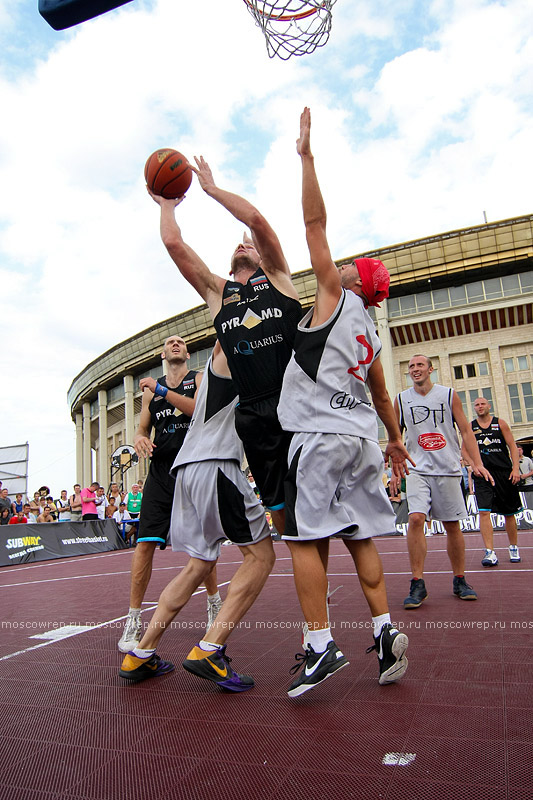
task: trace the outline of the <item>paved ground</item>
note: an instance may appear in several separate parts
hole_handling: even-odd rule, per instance
[[[300,647],[300,620],[286,545],[276,543],[278,559],[260,599],[232,637],[228,649],[236,669],[254,675],[256,688],[239,696],[227,694],[183,671],[179,665],[204,628],[205,593],[195,596],[162,641],[161,654],[179,666],[169,675],[131,687],[117,676],[120,657],[116,648],[127,604],[131,550],[1,569],[0,712],[1,800],[85,798],[89,800],[222,799],[292,800],[300,796],[392,800],[531,800],[533,794],[532,726],[533,706],[533,532],[520,532],[521,564],[509,564],[504,533],[494,536],[501,566],[483,570],[480,534],[467,534],[467,578],[480,594],[477,602],[463,602],[452,595],[443,535],[429,538],[426,582],[430,596],[419,610],[405,612],[401,603],[410,585],[405,540],[400,537],[377,540],[386,573],[393,620],[410,636],[408,673],[398,685],[378,686],[376,655],[364,653],[373,640],[367,611],[343,545],[333,542],[329,581],[337,590],[331,612],[336,638],[351,664],[314,691],[294,700],[287,698],[288,672]],[[144,617],[147,621],[160,591],[184,561],[183,555],[158,551]],[[239,561],[238,549],[223,546],[218,581],[225,585]],[[68,625],[87,626],[83,632],[57,641],[32,638]]]

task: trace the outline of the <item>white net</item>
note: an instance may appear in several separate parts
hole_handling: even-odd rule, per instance
[[[332,15],[331,8],[337,0],[275,0],[271,3],[264,0],[244,0],[249,10],[265,37],[269,57],[279,56],[283,61],[294,55],[310,54],[327,43],[331,29]]]

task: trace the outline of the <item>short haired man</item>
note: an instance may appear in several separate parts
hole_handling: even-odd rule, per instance
[[[82,520],[83,506],[81,498],[81,485],[76,483],[73,487],[73,493],[69,499],[69,503],[71,510],[71,521],[76,522]]]
[[[130,492],[126,493],[124,500],[129,513],[130,513],[132,519],[136,519],[139,518],[141,511],[143,495],[138,484],[133,482]]]
[[[9,521],[9,524],[27,524],[28,520],[25,515],[23,510],[17,511],[15,515],[13,515]]]
[[[12,502],[11,507],[12,513],[15,515],[19,511],[23,511],[23,502],[22,497],[23,497],[22,493],[16,493],[15,497],[15,501]]]
[[[103,521],[106,517],[106,509],[109,503],[105,494],[105,490],[103,486],[99,486],[96,491],[95,503],[97,512],[97,516],[99,520]]]
[[[125,656],[119,675],[134,682],[164,674],[174,669],[174,665],[161,659],[155,652],[162,635],[201,583],[210,575],[220,553],[221,542],[227,538],[239,546],[243,561],[230,582],[226,600],[203,638],[189,653],[183,664],[184,668],[197,676],[213,682],[222,689],[239,692],[253,688],[254,682],[250,676],[240,675],[233,670],[225,653],[227,639],[259,594],[272,568],[275,559],[270,533],[262,506],[241,470],[243,447],[236,434],[234,409],[238,399],[236,389],[230,377],[225,356],[217,343],[207,366],[199,389],[193,418],[184,443],[177,455],[173,467],[176,477],[171,527],[172,548],[189,553],[189,562],[162,592],[157,608],[140,644]]]
[[[50,506],[46,505],[43,508],[42,512],[37,518],[37,523],[54,523],[55,521],[51,513]]]
[[[23,508],[24,514],[24,515],[27,519],[28,523],[33,523],[34,525],[37,521],[37,517],[33,512],[29,503],[25,503]]]
[[[388,295],[389,274],[378,260],[361,259],[338,270],[332,259],[326,235],[326,211],[314,167],[310,144],[310,111],[306,107],[301,116],[297,148],[302,164],[302,207],[311,262],[317,281],[315,304],[298,325],[294,353],[285,372],[278,412],[283,429],[293,432],[285,488],[287,506],[284,539],[289,545],[298,597],[308,629],[304,639],[305,655],[298,654],[292,672],[302,669],[287,691],[292,698],[312,689],[349,663],[332,638],[327,609],[327,578],[324,554],[331,536],[341,537],[353,560],[372,619],[374,643],[370,649],[378,652],[379,684],[391,683],[402,677],[407,668],[407,636],[392,626],[382,565],[372,535],[395,531],[395,518],[382,481],[383,456],[378,443],[377,415],[367,399],[366,383],[377,410],[387,429],[389,440],[386,452],[399,476],[404,473],[407,455],[386,387],[379,355],[381,346],[366,306],[375,305]]]
[[[521,492],[533,492],[533,460],[524,454],[523,448],[519,445],[517,446],[519,457],[519,469],[521,477],[519,487]]]
[[[12,506],[12,502],[9,496],[8,492],[8,488],[3,488],[0,492],[0,513],[3,508],[7,508],[11,515],[12,511],[11,506]]]
[[[461,450],[455,427],[461,432],[464,452],[476,475],[482,475],[490,483],[490,475],[483,465],[476,441],[464,413],[461,401],[453,389],[432,383],[433,364],[427,356],[418,353],[409,360],[409,373],[413,386],[395,397],[394,406],[401,427],[406,433],[406,447],[416,464],[405,479],[409,518],[407,536],[407,543],[412,574],[409,595],[404,601],[404,609],[417,609],[428,596],[423,575],[427,549],[424,527],[427,518],[442,521],[447,534],[447,551],[453,573],[453,593],[463,600],[477,600],[477,594],[465,579],[465,544],[459,521],[468,515],[461,487],[462,474],[461,463]]]
[[[161,208],[160,232],[163,242],[182,275],[197,291],[207,304],[240,398],[239,405],[235,412],[237,432],[243,442],[245,453],[265,506],[270,509],[278,532],[284,529],[284,504],[283,485],[290,435],[281,429],[277,415],[277,408],[284,371],[291,355],[296,326],[301,316],[301,308],[288,265],[277,235],[262,214],[246,199],[216,186],[209,164],[201,157],[192,168],[205,192],[250,229],[252,237],[245,235],[242,243],[237,246],[231,258],[231,281],[214,274],[192,248],[184,242],[175,218],[175,209],[181,200],[166,200],[160,196],[151,195]]]
[[[71,511],[69,502],[67,496],[67,490],[61,490],[60,496],[55,503],[58,515],[58,522],[71,521]]]
[[[131,571],[129,611],[118,647],[121,652],[129,652],[137,645],[142,636],[141,606],[150,580],[155,548],[165,549],[170,526],[175,480],[170,473],[174,460],[182,445],[194,410],[196,394],[201,380],[201,374],[189,369],[188,362],[190,358],[185,340],[176,334],[166,338],[161,356],[167,365],[167,375],[156,380],[150,377],[141,379],[140,387],[143,392],[140,418],[134,441],[134,447],[139,457],[150,457],[150,464],[143,495],[138,490],[138,485],[132,486],[132,495],[142,497],[142,509]],[[212,614],[220,602],[215,574],[207,577],[208,606],[213,605]],[[135,519],[135,513],[124,499],[131,517]],[[152,429],[156,432],[153,442],[151,438]]]
[[[95,502],[96,496],[96,492],[99,487],[99,483],[97,481],[93,481],[88,487],[82,489],[80,493],[82,508],[82,521],[90,521],[98,519],[97,508]]]
[[[473,479],[480,520],[480,530],[485,547],[485,553],[481,562],[484,567],[496,566],[499,562],[493,544],[494,534],[491,517],[491,512],[503,515],[509,543],[509,561],[519,563],[521,559],[517,543],[517,525],[515,515],[522,507],[518,486],[520,480],[519,459],[518,451],[508,423],[500,417],[492,416],[490,402],[484,397],[478,397],[474,402],[474,407],[477,417],[470,423],[477,442],[484,466],[489,470],[494,479],[493,485],[474,473]]]

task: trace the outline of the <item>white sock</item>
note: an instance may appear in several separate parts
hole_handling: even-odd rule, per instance
[[[204,640],[201,640],[198,645],[202,650],[207,651],[211,651],[219,649],[222,646],[219,644],[211,643]]]
[[[208,593],[207,597],[208,603],[213,604],[217,602],[221,601],[221,599],[219,591],[217,590],[216,594],[210,595]]]
[[[373,632],[374,638],[378,637],[384,624],[391,623],[390,613],[386,613],[376,617],[372,617],[372,621],[374,630]]]
[[[131,608],[130,606],[128,614],[133,617],[136,617],[140,616],[142,608]]]
[[[136,647],[130,652],[134,655],[139,658],[145,659],[149,658],[155,653],[155,649],[143,649]]]
[[[306,636],[306,645],[310,644],[315,653],[323,653],[327,648],[329,642],[333,640],[331,633],[331,630],[328,626],[327,628],[316,630],[309,630]]]

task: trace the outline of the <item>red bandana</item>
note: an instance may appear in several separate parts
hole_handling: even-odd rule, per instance
[[[377,259],[363,258],[353,260],[362,282],[362,290],[367,300],[368,306],[378,306],[381,301],[388,297],[389,292],[390,276],[388,271],[382,262]]]

